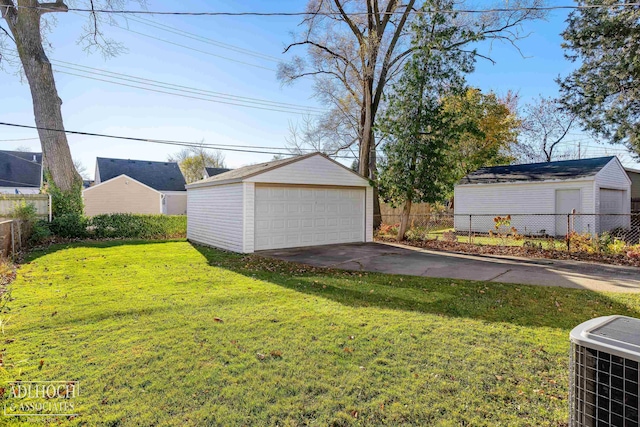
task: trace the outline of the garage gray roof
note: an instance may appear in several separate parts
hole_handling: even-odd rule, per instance
[[[13,151],[0,151],[0,187],[30,187],[39,188],[41,185],[42,169],[42,153],[37,153]]]
[[[185,187],[186,183],[177,163],[173,162],[162,162],[138,160],[115,159],[109,158],[97,158],[97,163],[101,182],[103,182],[124,174],[158,191],[186,191]]]
[[[566,180],[584,178],[595,175],[606,165],[612,160],[617,157],[614,156],[595,158],[539,163],[499,166],[482,168],[464,177],[458,184],[483,184],[513,182],[535,182],[551,180]]]

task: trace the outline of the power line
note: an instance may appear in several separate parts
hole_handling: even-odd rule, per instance
[[[123,73],[119,73],[107,70],[59,60],[53,58],[49,60],[56,66],[87,74],[95,75],[106,78],[122,80],[139,84],[167,89],[178,92],[189,93],[214,98],[221,99],[225,101],[233,101],[233,103],[219,101],[212,99],[204,99],[209,101],[241,106],[245,106],[251,108],[258,108],[251,105],[243,105],[246,104],[255,104],[259,106],[272,107],[276,111],[289,112],[297,114],[308,114],[312,115],[326,112],[320,107],[315,107],[256,98],[242,96],[213,91],[156,80],[141,77]],[[91,79],[92,77],[56,70],[58,72]],[[181,96],[181,94],[175,93],[168,93],[174,95]],[[118,84],[117,82],[109,81],[114,84]],[[140,88],[147,90],[152,89]],[[131,85],[131,87],[139,87]]]
[[[90,74],[105,75],[105,77],[114,78],[122,80],[142,83],[152,86],[168,88],[195,94],[204,94],[208,96],[241,102],[253,103],[272,107],[297,109],[297,111],[306,110],[312,113],[320,113],[325,112],[321,108],[281,102],[229,94],[191,87],[145,78],[123,73],[119,73],[97,68],[85,66],[64,61],[56,60],[51,60],[56,66]]]
[[[252,147],[239,145],[233,146],[229,144],[227,146],[235,148],[226,148],[216,144],[203,144],[186,141],[153,139],[147,138],[132,137],[112,135],[90,132],[65,130],[19,124],[14,123],[0,122],[0,125],[5,126],[29,129],[42,130],[70,134],[95,137],[144,142],[185,147],[202,148],[209,148],[224,151],[244,152],[262,154],[291,156],[295,154],[290,153],[267,151],[244,149],[238,147]],[[353,156],[336,156],[335,157],[353,159]],[[268,148],[274,150],[278,150],[282,148]]]
[[[137,31],[118,25],[114,24],[114,26],[126,31],[145,37],[190,50],[211,56],[227,60],[233,62],[252,67],[274,72],[278,71],[275,69],[239,60],[234,59],[195,48],[174,42],[147,34]]]
[[[0,140],[0,142],[15,142],[33,140],[39,140],[39,138],[22,138],[18,139],[4,139]]]
[[[211,102],[229,105],[240,106],[248,108],[277,112],[281,112],[302,115],[318,115],[310,113],[299,111],[279,109],[275,108],[269,108],[252,105],[241,104],[234,102],[228,102],[190,95],[148,88],[140,86],[118,82],[110,80],[78,74],[54,69],[58,73],[70,75],[74,76],[108,83],[121,86],[139,89],[152,92],[171,95],[185,98],[201,100]]]
[[[226,43],[193,33],[144,18],[138,17],[128,17],[127,20],[140,23],[145,25],[198,41],[239,53],[274,62],[279,62],[282,60],[279,58],[230,44]]]
[[[125,15],[162,15],[185,16],[223,16],[238,17],[243,16],[266,17],[288,17],[316,15],[325,16],[341,16],[342,12],[337,11],[319,12],[190,12],[168,11],[128,10],[96,9],[76,8],[67,8],[68,11],[91,13],[99,13]],[[567,5],[503,8],[473,9],[420,10],[412,10],[411,14],[422,15],[437,13],[458,13],[479,14],[523,11],[525,12],[564,10],[597,9],[595,8],[612,9],[640,6],[640,2],[628,2],[630,3],[610,4],[584,5]],[[364,16],[375,15],[379,16],[390,15],[403,15],[404,11],[392,11],[390,12],[382,11],[377,13],[361,12],[346,12],[345,14],[351,16]],[[49,11],[57,11],[61,9],[39,6],[33,7],[12,5],[9,6],[17,9],[22,8],[30,8]]]

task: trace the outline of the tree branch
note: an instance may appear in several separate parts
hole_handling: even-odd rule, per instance
[[[12,0],[0,0],[0,11],[1,17],[6,19],[15,17],[16,12],[15,10],[15,6]]]
[[[332,56],[339,59],[345,63],[345,64],[349,62],[345,57],[333,51],[327,47],[318,43],[309,40],[305,40],[305,41],[293,43],[287,46],[283,52],[283,54],[288,52],[291,47],[302,45],[311,45],[320,49],[328,53]]]
[[[15,39],[13,37],[4,27],[0,26],[0,30],[2,30],[6,35],[6,36],[10,39],[15,43],[16,43]]]
[[[338,8],[339,11],[342,17],[356,37],[361,45],[364,43],[363,36],[361,32],[347,14],[340,3],[340,0],[334,0],[334,2]]]

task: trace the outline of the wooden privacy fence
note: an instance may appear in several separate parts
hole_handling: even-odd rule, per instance
[[[5,220],[0,222],[0,258],[6,258],[13,259],[17,253],[21,251],[26,246],[29,233],[28,227],[30,227],[29,222],[18,220]]]
[[[23,201],[28,204],[32,204],[35,206],[37,215],[41,218],[51,220],[51,200],[50,195],[46,194],[0,194],[0,218],[5,217],[9,217],[17,205]]]

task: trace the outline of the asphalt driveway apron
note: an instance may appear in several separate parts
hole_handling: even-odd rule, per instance
[[[537,259],[527,259],[493,256],[481,256],[425,250],[380,243],[357,243],[274,250],[257,252],[260,255],[314,266],[353,270],[441,278],[462,279],[520,284],[525,284],[582,288],[597,291],[630,292],[640,292],[640,268],[626,267],[574,261]]]

